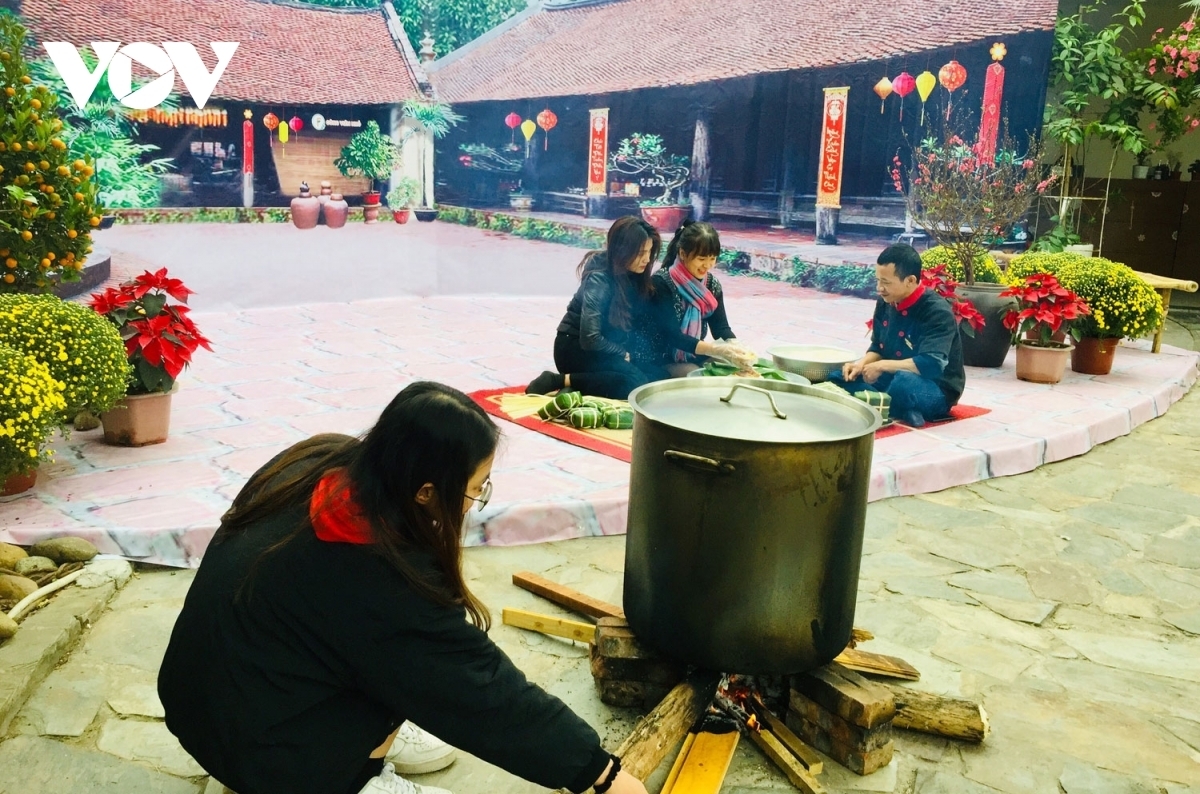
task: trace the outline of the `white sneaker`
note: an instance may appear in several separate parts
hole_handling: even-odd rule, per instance
[[[418,785],[396,774],[392,767],[385,764],[380,775],[373,778],[360,790],[359,794],[452,794],[448,790],[438,788]]]
[[[392,763],[397,773],[411,775],[431,773],[445,769],[456,760],[456,751],[444,742],[418,727],[410,722],[406,722],[401,726],[392,746],[386,756],[386,760]]]

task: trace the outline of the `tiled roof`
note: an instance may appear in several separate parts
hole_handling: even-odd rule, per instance
[[[690,85],[748,75],[872,61],[1030,31],[1052,31],[1057,15],[1057,0],[892,0],[883,3],[858,0],[616,0],[602,4],[557,10],[544,8],[515,19],[504,29],[464,47],[427,67],[441,100],[457,102],[600,94],[645,88]]]
[[[389,104],[421,96],[419,82],[427,80],[401,30],[397,28],[401,44],[394,42],[383,9],[336,11],[255,0],[22,0],[21,13],[35,41],[67,41],[79,46],[89,46],[91,41],[148,42],[180,41],[192,43],[210,70],[217,62],[208,42],[233,41],[240,45],[215,89],[213,98],[236,101],[296,104]]]

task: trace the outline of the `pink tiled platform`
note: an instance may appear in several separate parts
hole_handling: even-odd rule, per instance
[[[415,297],[197,315],[217,352],[200,355],[175,399],[171,440],[162,445],[133,450],[102,445],[95,431],[57,442],[58,461],[42,470],[36,490],[0,504],[0,540],[26,544],[46,535],[70,533],[91,537],[103,551],[167,565],[195,565],[232,498],[250,473],[287,445],[321,431],[356,433],[370,426],[381,408],[403,385],[420,378],[441,380],[466,391],[523,383],[549,365],[552,338],[566,301],[560,297]],[[992,409],[986,416],[884,439],[876,444],[870,498],[930,492],[983,479],[1020,473],[1088,450],[1164,413],[1197,379],[1197,354],[1171,348],[1153,356],[1140,344],[1121,348],[1112,375],[1097,379],[1071,373],[1057,386],[1038,386],[1015,380],[1011,359],[1002,370],[969,370],[965,403]],[[628,465],[505,423],[505,442],[494,476],[496,494],[492,506],[469,529],[471,543],[516,544],[625,531]],[[761,351],[778,342],[815,342],[862,349],[872,303],[748,278],[725,278],[730,317],[739,337]]]

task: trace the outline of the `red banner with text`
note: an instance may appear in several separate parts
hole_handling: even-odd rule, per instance
[[[824,88],[825,94],[821,147],[820,170],[818,176],[816,205],[820,207],[840,208],[841,186],[842,181],[848,92],[849,87]]]
[[[589,128],[590,134],[588,180],[587,195],[607,195],[608,122],[609,108],[602,109],[592,109]]]

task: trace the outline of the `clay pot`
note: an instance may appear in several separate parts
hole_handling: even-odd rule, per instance
[[[325,205],[323,211],[326,225],[330,228],[340,228],[346,225],[349,212],[348,204],[340,193],[332,193]]]
[[[1120,339],[1108,338],[1084,337],[1077,342],[1071,357],[1071,366],[1073,371],[1083,374],[1096,375],[1108,375],[1111,371],[1116,351],[1120,343]]]
[[[410,210],[406,207],[405,209],[393,210],[393,217],[396,223],[400,224],[404,224],[408,222],[410,215]]]
[[[169,434],[171,400],[175,387],[171,392],[139,395],[127,395],[112,410],[101,414],[104,442],[112,445],[139,447],[166,442]]]
[[[1065,371],[1067,362],[1072,350],[1071,346],[1042,347],[1019,343],[1017,347],[1016,364],[1016,378],[1029,382],[1051,384],[1060,382]]]
[[[645,206],[641,208],[642,217],[660,232],[673,235],[678,228],[688,217],[692,209],[690,205],[683,205],[669,206]]]
[[[311,194],[307,183],[302,181],[300,195],[291,200],[291,214],[293,223],[297,229],[310,229],[316,226],[322,208],[319,199]]]
[[[0,482],[0,497],[11,496],[25,492],[33,488],[36,482],[37,474],[37,469],[35,468],[27,472],[12,474]]]
[[[318,220],[318,225],[325,225],[326,222],[324,214],[324,210],[331,198],[332,194],[332,186],[330,181],[321,181],[321,191],[318,197],[321,208],[321,213]]]
[[[962,331],[959,327],[963,351],[963,363],[967,366],[994,368],[1002,366],[1007,356],[1012,343],[1012,335],[1003,324],[1003,318],[1009,310],[1016,307],[1016,298],[1003,298],[999,295],[1007,288],[1003,285],[978,282],[972,285],[960,284],[956,291],[959,297],[969,300],[985,319],[985,326],[972,336]]]

